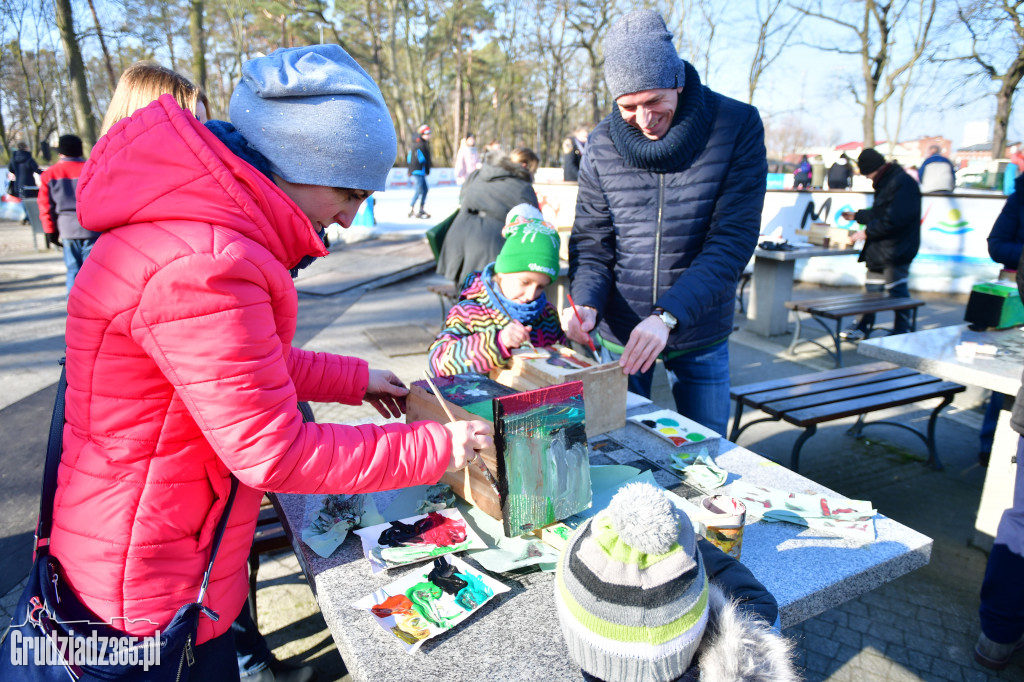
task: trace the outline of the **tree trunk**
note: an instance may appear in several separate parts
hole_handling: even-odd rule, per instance
[[[1013,96],[1018,85],[1024,76],[1024,52],[1022,52],[1007,69],[1002,78],[999,90],[996,95],[997,105],[993,131],[993,145],[992,149],[993,159],[1005,157],[1008,124],[1012,110]]]
[[[87,148],[96,143],[97,135],[96,124],[92,111],[86,74],[79,44],[75,31],[71,4],[70,0],[55,0],[55,11],[58,28],[64,48],[68,70],[76,128]]]
[[[205,92],[207,88],[207,73],[205,53],[206,45],[206,38],[204,28],[204,0],[190,0],[189,9],[189,17],[190,35],[192,50],[192,69],[196,84]]]
[[[93,18],[104,59],[112,93],[116,88],[117,82],[117,76],[114,70],[110,54],[108,50],[101,25],[95,7],[94,0],[88,0],[88,2]]]

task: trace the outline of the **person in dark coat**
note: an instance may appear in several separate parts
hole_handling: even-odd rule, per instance
[[[844,190],[848,189],[852,186],[853,171],[852,166],[849,161],[849,157],[843,152],[840,157],[829,169],[827,176],[828,187],[831,191],[837,189]]]
[[[794,172],[794,189],[806,189],[810,187],[811,181],[812,168],[807,155],[803,155]]]
[[[989,256],[1006,270],[1015,271],[1024,252],[1024,205],[1020,202],[1024,194],[1024,176],[1018,176],[1015,182],[1015,190],[1006,201],[990,232],[987,240]],[[999,414],[1006,399],[1004,394],[993,391],[988,402],[980,431],[979,464],[986,467],[989,461]]]
[[[428,191],[428,187],[426,178],[429,174],[431,169],[431,157],[429,143],[431,135],[431,128],[425,124],[419,127],[417,136],[414,140],[408,154],[407,162],[410,176],[415,184],[415,191],[410,205],[409,218],[414,217],[427,219],[431,217],[424,209],[425,202]],[[421,205],[417,213],[415,206],[418,199]]]
[[[1015,181],[1015,191],[1009,196],[991,230],[987,240],[989,256],[1008,270],[1016,270],[1024,247],[1024,204],[1021,200],[1024,195],[1024,175],[1019,175]]]
[[[522,203],[537,207],[539,203],[532,185],[532,176],[539,164],[539,158],[529,148],[517,148],[508,156],[492,153],[485,154],[483,165],[469,176],[461,191],[460,210],[446,236],[438,258],[437,272],[452,282],[460,291],[467,276],[482,269],[495,260],[504,243],[502,232],[508,211]]]
[[[568,137],[563,141],[562,148],[562,158],[563,180],[567,182],[576,182],[578,178],[579,169],[582,156],[588,136],[588,129],[584,126],[580,126],[574,132],[572,136]]]
[[[36,188],[37,184],[35,175],[41,172],[40,168],[30,153],[27,143],[18,141],[16,150],[12,154],[8,168],[9,174],[9,186],[8,193],[19,198],[23,197],[22,190],[27,187]],[[23,224],[28,224],[28,214],[26,209]]]
[[[630,390],[649,397],[654,365],[659,356],[664,362],[679,413],[724,435],[729,415],[728,337],[732,331],[737,281],[757,245],[766,186],[767,166],[762,122],[756,108],[718,94],[703,86],[694,67],[678,57],[662,17],[651,9],[628,13],[610,29],[605,42],[605,77],[617,108],[592,130],[581,165],[575,219],[570,241],[570,286],[582,323],[573,316],[566,329],[569,337],[584,344],[594,329],[608,359],[617,359],[630,376]]]
[[[858,166],[861,174],[872,180],[875,192],[873,207],[854,212],[845,211],[840,215],[847,220],[854,220],[865,227],[851,235],[851,242],[865,241],[859,259],[867,265],[866,291],[871,292],[888,291],[890,298],[907,297],[909,293],[908,281],[910,265],[920,247],[921,195],[918,184],[895,162],[886,162],[883,156],[873,148],[862,150],[858,160]],[[840,337],[849,341],[860,341],[873,331],[875,314],[865,314],[850,328],[840,333]],[[894,334],[911,331],[911,310],[895,311]]]

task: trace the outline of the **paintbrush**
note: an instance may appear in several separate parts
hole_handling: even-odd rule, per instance
[[[479,469],[499,500],[501,499],[496,480],[487,467],[478,451],[475,456],[471,461],[476,463]],[[436,387],[432,381],[430,376],[424,371],[425,378],[432,392],[447,416],[450,422],[454,422],[458,421],[450,410],[440,391]]]
[[[497,296],[494,296],[494,302],[498,307],[503,314],[511,321],[514,319],[508,312],[502,303]],[[535,347],[530,340],[529,335],[525,342],[532,350],[536,351]]]
[[[571,306],[574,314],[581,327],[581,332],[582,330],[583,320],[570,294],[567,291],[567,299]],[[587,334],[587,343],[597,361],[600,362],[600,357],[597,351],[594,343],[588,332]]]

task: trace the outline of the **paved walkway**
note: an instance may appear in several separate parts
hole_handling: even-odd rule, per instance
[[[1000,675],[990,675],[972,662],[971,649],[977,634],[977,597],[986,557],[981,551],[967,546],[985,472],[976,465],[979,393],[971,391],[946,410],[938,428],[947,470],[935,473],[921,464],[925,454],[921,442],[901,430],[879,427],[857,442],[843,433],[853,419],[824,426],[804,450],[801,473],[851,497],[872,500],[880,511],[934,538],[935,544],[930,565],[785,632],[798,641],[799,660],[807,680],[1024,680],[1024,655]],[[0,618],[7,617],[28,566],[26,556],[8,552],[4,542],[30,531],[38,503],[32,468],[13,479],[8,473],[17,469],[9,453],[17,451],[19,460],[42,456],[40,410],[48,417],[57,374],[51,363],[62,345],[62,264],[57,254],[37,255],[3,245],[17,240],[13,224],[0,223],[0,422],[0,436],[7,445],[0,453],[0,581],[8,580],[0,591]],[[361,356],[373,366],[391,368],[407,382],[421,378],[426,353],[389,357],[363,331],[368,327],[436,327],[441,313],[436,297],[424,288],[433,276],[422,275],[380,288],[368,282],[333,295],[300,295],[300,326],[297,341],[307,348]],[[314,663],[323,679],[346,679],[342,663],[292,556],[266,558],[260,573],[259,609],[262,627],[278,657]],[[739,330],[730,342],[732,381],[744,383],[829,368],[828,360],[812,350],[790,357],[784,353],[787,339],[762,339]],[[785,425],[767,424],[745,431],[740,444],[779,462],[785,462],[798,432]],[[928,296],[921,318],[922,328],[956,323],[962,318],[963,300]],[[381,420],[371,408],[318,405],[314,408],[320,421]],[[370,242],[338,252],[332,259],[340,272],[351,272],[387,242]],[[655,381],[655,402],[672,407],[663,376]],[[897,411],[903,420],[925,420],[928,410],[911,407]],[[820,295],[819,287],[797,286],[795,296]],[[851,352],[847,361],[864,362]]]

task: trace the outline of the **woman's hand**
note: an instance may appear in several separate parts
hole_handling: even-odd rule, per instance
[[[510,349],[517,348],[529,341],[529,336],[532,326],[525,326],[517,320],[511,320],[499,333],[499,339],[506,349]]]
[[[367,389],[363,400],[371,405],[385,418],[400,418],[405,412],[405,397],[410,391],[399,378],[392,372],[388,370],[378,370],[370,369]]]
[[[483,451],[494,449],[493,434],[493,427],[491,423],[479,420],[453,422],[442,425],[451,433],[452,447],[451,456],[447,471],[452,472],[462,469]]]

